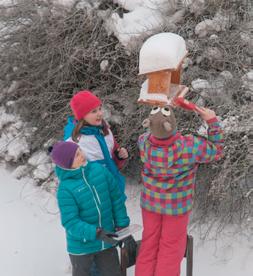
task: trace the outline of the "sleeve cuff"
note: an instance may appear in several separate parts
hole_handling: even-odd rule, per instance
[[[218,120],[217,117],[214,117],[206,121],[208,124],[214,123],[219,121]]]

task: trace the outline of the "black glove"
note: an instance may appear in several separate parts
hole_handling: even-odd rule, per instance
[[[118,244],[118,241],[112,238],[114,237],[118,237],[118,235],[112,232],[109,232],[101,228],[97,228],[96,233],[96,238],[112,245],[114,245]]]

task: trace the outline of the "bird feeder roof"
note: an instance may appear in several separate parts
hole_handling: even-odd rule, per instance
[[[186,46],[185,41],[182,37],[174,33],[160,33],[152,36],[146,40],[142,47],[140,51],[139,60],[139,74],[144,74],[164,70],[176,70],[187,54]]]

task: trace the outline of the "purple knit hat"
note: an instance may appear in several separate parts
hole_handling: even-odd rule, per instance
[[[51,157],[54,163],[58,166],[69,169],[71,168],[73,163],[76,152],[78,148],[78,145],[72,142],[67,142],[61,141],[59,142],[58,142],[54,145],[51,153]]]

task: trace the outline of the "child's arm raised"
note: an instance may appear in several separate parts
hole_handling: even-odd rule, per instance
[[[58,200],[58,204],[60,211],[61,218],[61,222],[63,226],[66,230],[68,234],[72,236],[76,239],[80,240],[84,242],[88,241],[92,241],[96,240],[96,226],[94,225],[89,224],[84,221],[80,219],[78,207],[74,198],[70,192],[64,189],[62,189],[58,192],[57,196]]]
[[[195,160],[199,163],[206,163],[210,162],[214,160],[219,160],[223,155],[223,146],[224,140],[223,135],[223,131],[214,111],[206,108],[197,107],[197,112],[199,113],[203,120],[205,120],[208,125],[208,139],[201,137],[193,136],[192,141],[189,141],[192,148],[192,152]]]
[[[196,106],[195,108],[196,112],[200,115],[203,120],[207,122],[208,120],[212,120],[210,119],[216,118],[216,115],[214,111],[210,109],[202,107],[200,107]]]

